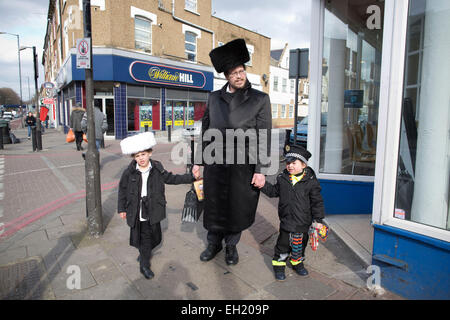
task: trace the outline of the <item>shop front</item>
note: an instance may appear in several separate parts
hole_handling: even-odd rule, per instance
[[[203,115],[206,105],[208,94],[213,88],[213,72],[212,67],[196,65],[164,59],[143,54],[116,49],[94,48],[93,59],[94,73],[94,105],[100,108],[107,117],[108,129],[105,134],[106,138],[122,139],[128,135],[147,130],[154,131],[166,131],[170,125],[173,129],[180,129],[194,125],[194,121],[199,121]],[[75,55],[71,54],[65,63],[58,77],[59,90],[58,103],[61,114],[59,121],[67,130],[71,109],[80,101],[85,108],[86,104],[84,81],[84,69],[76,69]]]
[[[368,210],[369,222],[373,230],[372,264],[379,267],[380,286],[404,297],[412,299],[450,299],[450,211],[449,207],[450,163],[450,85],[447,80],[450,67],[450,3],[445,0],[391,0],[382,2],[347,0],[313,0],[312,5],[312,35],[311,52],[310,132],[314,138],[307,143],[314,156],[313,165],[317,168],[324,190],[327,213]],[[320,132],[320,116],[325,112],[328,118],[326,132]],[[361,189],[369,184],[364,193]]]

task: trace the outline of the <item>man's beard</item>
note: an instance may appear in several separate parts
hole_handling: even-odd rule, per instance
[[[229,86],[233,89],[235,90],[239,90],[245,88],[247,83],[247,79],[245,80],[244,81],[240,87],[232,84],[233,83],[229,82]]]

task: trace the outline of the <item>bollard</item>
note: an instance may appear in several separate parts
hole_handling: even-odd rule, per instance
[[[3,138],[3,129],[4,128],[0,127],[0,150],[3,150],[4,149]]]
[[[169,125],[168,128],[168,142],[171,142],[171,127],[173,126]]]
[[[32,148],[34,153],[37,149],[37,141],[36,132],[36,128],[37,127],[33,126],[31,128]]]

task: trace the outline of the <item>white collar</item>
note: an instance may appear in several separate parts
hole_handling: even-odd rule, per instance
[[[149,172],[152,167],[151,162],[149,162],[149,164],[148,168],[144,170],[140,168],[138,164],[136,162],[136,170],[140,171],[141,173],[145,173]]]

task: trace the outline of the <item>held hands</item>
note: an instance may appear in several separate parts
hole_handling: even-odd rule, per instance
[[[120,212],[119,214],[122,219],[126,219],[126,212]]]
[[[254,186],[258,188],[262,188],[265,184],[265,177],[264,175],[259,173],[255,173],[251,182]]]
[[[198,180],[200,179],[200,166],[196,165],[194,165],[192,169],[192,173],[195,179]]]

